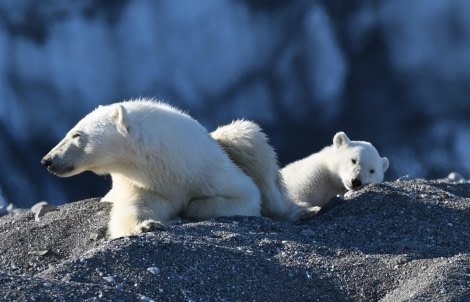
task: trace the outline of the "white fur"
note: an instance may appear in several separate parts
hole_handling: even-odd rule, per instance
[[[289,195],[296,203],[306,206],[316,206],[321,207],[338,194],[342,194],[349,190],[353,190],[358,189],[367,184],[383,181],[384,175],[389,166],[389,160],[385,157],[381,157],[374,146],[368,142],[360,141],[351,141],[344,132],[339,132],[334,136],[333,145],[326,147],[320,151],[286,166],[281,171]]]
[[[242,169],[246,174],[252,178],[260,190],[262,198],[262,203],[261,212],[263,216],[285,220],[297,220],[298,218],[305,209],[290,200],[284,188],[284,183],[280,174],[277,156],[274,150],[268,142],[268,138],[257,124],[251,121],[241,120],[237,120],[228,125],[222,126],[211,133],[211,136],[218,141],[234,163]]]
[[[244,174],[229,158],[219,145],[210,137],[205,129],[194,119],[169,105],[144,99],[101,106],[83,118],[76,126],[72,128],[61,142],[46,155],[42,161],[49,171],[60,176],[72,176],[87,170],[100,174],[110,174],[113,182],[112,188],[102,200],[113,202],[109,225],[110,238],[114,238],[151,230],[174,219],[178,215],[189,218],[206,219],[211,217],[240,215],[259,216],[261,200],[259,191],[252,179]]]

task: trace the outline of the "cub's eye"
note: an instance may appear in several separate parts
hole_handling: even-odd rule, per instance
[[[81,136],[80,133],[76,133],[72,135],[72,137],[73,139],[78,138]]]
[[[357,160],[355,159],[353,159],[351,160],[352,164],[356,164],[357,162]]]
[[[373,170],[372,168],[370,171],[370,174],[374,174],[375,172],[374,168]]]

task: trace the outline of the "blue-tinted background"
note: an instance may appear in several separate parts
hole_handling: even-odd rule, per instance
[[[262,125],[284,164],[307,155],[330,143],[335,132],[343,130],[353,139],[371,141],[392,163],[385,179],[392,180],[403,175],[428,178],[444,177],[453,170],[469,177],[470,170],[470,0],[456,0],[325,0],[321,1],[247,0],[150,0],[120,1],[6,0],[0,2],[0,185],[4,199],[19,206],[28,206],[41,200],[56,204],[102,195],[109,189],[109,179],[88,173],[66,179],[50,175],[40,164],[40,160],[81,117],[99,105],[144,96],[161,99],[187,111],[209,130],[237,118],[253,119]]]

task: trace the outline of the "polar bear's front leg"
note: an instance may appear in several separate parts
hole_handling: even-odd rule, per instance
[[[113,189],[112,189],[103,197],[102,197],[100,201],[103,202],[114,202],[115,199],[116,201],[116,197],[118,194],[117,190]]]
[[[134,200],[122,200],[114,201],[110,216],[108,227],[109,238],[113,239],[130,235],[134,235],[157,230],[163,230],[165,225],[177,214],[174,212],[173,208],[169,202],[158,200],[147,200],[138,199]]]
[[[118,174],[113,174],[112,176],[111,174],[112,183],[112,187],[108,193],[100,200],[103,202],[110,202],[112,203],[123,198],[121,197],[126,194],[127,190],[131,185],[130,186],[129,181],[125,176]]]
[[[113,239],[130,235],[135,235],[147,232],[163,229],[163,224],[161,221],[153,219],[145,219],[139,218],[139,209],[131,207],[125,207],[118,205],[120,204],[113,203],[113,207],[110,214],[110,220],[108,226],[109,239]]]

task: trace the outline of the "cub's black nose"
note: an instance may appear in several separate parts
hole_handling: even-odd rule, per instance
[[[49,158],[45,158],[47,157],[43,158],[41,161],[41,164],[46,167],[50,167],[52,163],[52,160]]]
[[[362,184],[361,180],[357,179],[352,179],[351,183],[354,189],[355,188],[359,188],[363,185]]]

